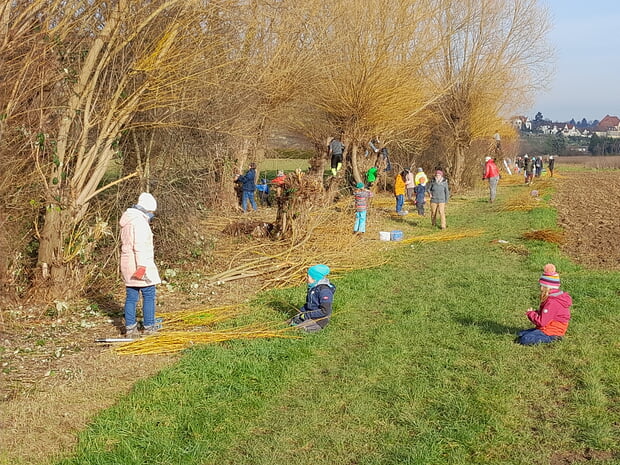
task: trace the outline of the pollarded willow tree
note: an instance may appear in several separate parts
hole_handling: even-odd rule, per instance
[[[238,172],[247,167],[247,161],[260,162],[264,156],[267,136],[275,122],[279,123],[289,116],[288,108],[294,100],[300,98],[306,90],[304,86],[314,56],[312,50],[302,45],[303,33],[297,28],[291,26],[299,16],[300,1],[276,2],[261,0],[239,0],[236,9],[227,12],[228,22],[232,25],[233,33],[227,46],[236,66],[227,69],[227,75],[221,77],[217,91],[210,98],[218,100],[218,104],[208,110],[222,116],[215,127],[203,128],[224,135],[233,151],[234,164],[230,167]],[[221,187],[222,192],[231,191],[231,171]]]
[[[434,107],[440,128],[446,142],[445,160],[453,185],[458,188],[464,184],[463,174],[468,163],[475,163],[481,154],[470,153],[469,149],[473,140],[491,138],[495,131],[502,127],[502,119],[509,116],[511,112],[527,103],[534,91],[545,85],[548,74],[548,67],[552,54],[545,40],[549,25],[547,11],[535,0],[438,0],[439,13],[435,19],[436,35],[444,38],[434,57],[425,66],[429,82],[434,86],[434,93],[442,95]]]
[[[319,55],[318,66],[308,82],[309,92],[304,103],[309,108],[308,117],[322,122],[317,127],[324,131],[326,126],[331,128],[332,133],[342,130],[345,144],[349,148],[347,160],[350,164],[352,176],[357,181],[362,181],[366,165],[375,163],[375,157],[363,158],[364,148],[372,138],[379,137],[384,142],[395,142],[402,145],[419,144],[424,140],[424,111],[437,96],[430,94],[421,72],[424,62],[437,51],[439,44],[432,36],[431,20],[437,13],[434,1],[388,0],[372,0],[364,3],[352,0],[340,0],[328,3],[321,2],[315,3],[316,14],[305,23],[309,42]],[[313,124],[305,123],[304,130],[311,132]],[[409,131],[415,126],[421,131]]]
[[[30,161],[39,176],[41,189],[42,225],[37,231],[39,245],[38,260],[41,269],[48,271],[53,283],[64,282],[72,254],[70,246],[90,203],[99,193],[128,178],[137,176],[146,179],[143,166],[121,179],[104,182],[117,152],[119,138],[135,127],[146,125],[145,120],[135,116],[150,112],[150,125],[168,125],[174,113],[181,111],[205,88],[205,74],[210,70],[205,66],[204,54],[212,53],[216,42],[200,32],[201,25],[209,21],[209,13],[221,4],[182,0],[168,0],[141,2],[119,0],[114,2],[92,1],[38,1],[11,4],[3,10],[5,42],[25,28],[41,34],[48,60],[48,75],[56,78],[46,85],[37,82],[36,99],[29,99],[29,115],[40,119],[36,132],[22,132],[22,143],[31,144]],[[11,78],[24,80],[26,66],[32,66],[27,59],[16,62]],[[8,104],[4,126],[11,125],[23,109]],[[31,50],[25,50],[23,56],[28,57]]]

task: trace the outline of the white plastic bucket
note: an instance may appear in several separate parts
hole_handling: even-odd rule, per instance
[[[380,232],[379,233],[379,240],[382,241],[390,241],[391,239],[391,234],[390,232],[386,232],[382,231]]]

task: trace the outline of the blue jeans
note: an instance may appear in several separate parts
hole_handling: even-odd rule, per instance
[[[404,195],[400,194],[401,195],[396,195],[396,212],[401,212],[404,204]]]
[[[254,197],[254,192],[244,191],[243,190],[242,197],[242,209],[247,212],[247,203],[249,199],[249,201],[252,207],[256,212],[257,208]]]
[[[125,326],[133,326],[136,322],[136,309],[140,294],[142,291],[143,303],[143,323],[145,327],[155,325],[155,304],[156,290],[155,285],[144,287],[126,287],[126,298],[124,307],[125,321]]]
[[[524,345],[533,345],[541,343],[549,343],[562,338],[559,336],[551,336],[547,335],[539,329],[534,328],[526,330],[518,332],[518,338],[517,343]]]
[[[354,227],[354,232],[358,232],[365,233],[366,229],[366,221],[367,211],[357,211],[356,214],[356,219]]]

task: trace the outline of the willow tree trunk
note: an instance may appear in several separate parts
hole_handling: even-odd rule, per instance
[[[363,177],[360,172],[360,169],[357,156],[358,152],[358,144],[353,143],[351,149],[351,153],[350,157],[351,161],[351,167],[352,175],[356,183],[362,182],[364,181]]]
[[[59,205],[51,204],[46,206],[45,220],[40,235],[38,257],[38,267],[40,267],[41,277],[45,280],[49,280],[49,284],[53,287],[62,283],[66,284],[69,277],[68,269],[65,262],[65,240],[75,224],[79,221],[71,210],[61,208]],[[68,286],[63,286],[64,291]]]
[[[455,145],[453,159],[451,164],[452,166],[451,173],[451,184],[454,190],[459,190],[463,183],[463,177],[465,169],[466,155],[468,147],[462,143],[457,142]]]

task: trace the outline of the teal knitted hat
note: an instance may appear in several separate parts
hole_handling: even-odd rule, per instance
[[[308,274],[313,280],[318,281],[320,280],[330,273],[330,268],[326,265],[322,264],[318,264],[313,266],[308,269]]]

